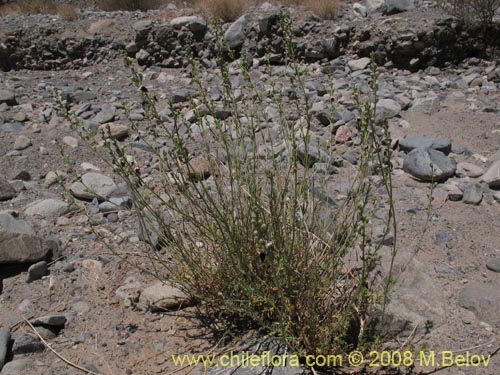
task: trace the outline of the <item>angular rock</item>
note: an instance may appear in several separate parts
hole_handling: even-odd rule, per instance
[[[48,326],[59,327],[64,326],[67,320],[67,319],[66,315],[62,314],[52,314],[32,319],[30,322],[35,326],[43,325]]]
[[[9,331],[6,330],[2,328],[0,328],[0,372],[5,363],[7,354],[10,344],[10,339],[11,337]]]
[[[107,176],[97,173],[90,172],[83,175],[80,182],[79,180],[71,185],[70,190],[74,196],[78,198],[90,200],[94,198],[98,198],[100,200],[105,200],[110,197],[113,192],[117,189],[117,186],[111,178]]]
[[[428,149],[416,148],[409,153],[406,157],[403,164],[403,170],[413,176],[420,180],[429,182],[433,181],[437,182],[445,180],[455,174],[456,168],[456,161],[439,151],[432,149]]]
[[[390,119],[398,115],[401,111],[401,105],[397,102],[391,99],[380,99],[377,103],[377,108],[376,117],[377,121],[382,121],[387,118]]]
[[[463,195],[462,202],[467,204],[478,205],[481,203],[483,197],[483,193],[481,185],[476,183],[477,184],[470,184],[465,187]]]
[[[25,149],[31,146],[31,140],[27,137],[23,135],[18,135],[20,136],[16,137],[14,144],[14,150],[20,151]]]
[[[23,333],[14,333],[12,336],[13,343],[12,348],[12,353],[16,355],[17,354],[26,354],[30,353],[43,352],[45,348],[44,344],[40,341],[38,337]]]
[[[440,187],[447,193],[447,198],[451,201],[459,201],[462,199],[463,195],[463,191],[457,186],[453,184],[444,184],[444,185]]]
[[[471,311],[475,314],[478,319],[498,328],[500,327],[500,314],[498,313],[500,310],[500,286],[493,284],[485,284],[478,282],[473,282],[462,289],[459,294],[458,301],[459,306]]]
[[[408,153],[414,149],[419,148],[425,149],[430,148],[441,152],[447,155],[451,152],[452,146],[451,142],[448,140],[425,136],[416,136],[410,137],[399,141],[399,149],[404,152]]]
[[[48,266],[46,261],[42,261],[34,264],[30,266],[28,270],[28,274],[26,282],[29,283],[40,279],[48,274]]]
[[[28,206],[25,210],[25,214],[29,216],[39,216],[43,218],[56,218],[64,215],[71,211],[72,209],[71,205],[63,201],[56,199],[49,198],[49,199],[40,200],[33,203]]]
[[[143,306],[143,307],[152,311],[160,311],[184,308],[192,305],[192,302],[186,294],[177,288],[168,283],[159,282],[145,289],[141,294],[139,300],[139,304]]]
[[[102,106],[101,111],[91,120],[99,124],[104,124],[113,121],[114,118],[116,113],[116,108],[112,105],[106,104]]]
[[[426,114],[433,114],[438,112],[440,108],[440,101],[438,97],[434,97],[430,97],[418,98],[413,101],[411,105],[411,110],[415,112],[418,112]]]
[[[31,263],[46,259],[49,255],[53,255],[57,249],[49,242],[35,235],[33,228],[23,220],[17,219],[6,213],[0,214],[0,264],[7,263]]]
[[[2,89],[0,89],[0,104],[4,103],[8,105],[9,106],[13,106],[18,104],[16,99],[15,94],[8,90]]]
[[[245,14],[236,20],[226,31],[224,35],[224,40],[227,44],[230,49],[238,49],[242,47],[245,41],[245,30],[247,26],[248,22],[248,16]]]
[[[366,57],[364,57],[362,58],[348,61],[348,67],[353,71],[363,70],[363,69],[367,68],[370,63],[370,58]]]
[[[4,177],[0,176],[0,201],[2,201],[9,200],[13,198],[17,195],[16,191],[9,183]]]
[[[481,178],[481,182],[483,182],[487,183],[490,188],[493,188],[500,187],[500,160],[498,160],[493,163],[482,176]]]

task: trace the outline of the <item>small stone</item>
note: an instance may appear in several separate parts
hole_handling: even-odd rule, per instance
[[[470,184],[465,187],[465,188],[462,201],[463,203],[475,205],[479,205],[482,200],[483,196],[483,193],[482,188],[480,184]]]
[[[40,326],[34,328],[43,339],[48,340],[55,338],[57,336],[55,332],[48,328]]]
[[[48,266],[46,261],[41,261],[30,266],[28,270],[28,274],[26,282],[29,283],[40,279],[48,274]]]
[[[481,177],[481,182],[484,182],[488,184],[490,188],[500,187],[500,160],[494,162]]]
[[[347,142],[351,140],[352,136],[352,133],[348,126],[344,125],[341,125],[337,130],[335,134],[335,141],[338,143],[342,144]]]
[[[475,165],[471,163],[463,162],[458,162],[457,167],[456,176],[461,178],[462,177],[467,177],[476,178],[481,176],[484,174],[484,170],[482,168]]]
[[[136,58],[139,65],[145,65],[150,56],[149,52],[143,49],[141,49],[135,54],[135,58]]]
[[[20,151],[25,149],[31,146],[31,140],[27,137],[23,135],[18,135],[20,136],[16,137],[14,144],[14,150]]]
[[[185,293],[168,283],[162,283],[160,282],[145,289],[140,296],[139,302],[143,307],[152,311],[157,311],[177,309],[187,307],[192,305],[192,302]]]
[[[30,322],[35,326],[41,325],[59,327],[63,326],[66,324],[67,318],[65,315],[61,314],[52,314],[32,319]]]
[[[390,119],[400,114],[401,110],[401,105],[397,102],[391,99],[380,99],[377,103],[376,118],[378,122],[382,121],[387,118]]]
[[[487,269],[488,269],[494,272],[500,273],[500,258],[495,258],[487,261],[486,265]]]
[[[76,148],[79,146],[79,142],[78,139],[75,138],[70,136],[66,136],[62,138],[63,143],[64,143],[72,148]]]
[[[415,112],[419,112],[427,114],[433,114],[438,112],[440,108],[440,101],[438,97],[427,97],[423,98],[418,98],[413,101],[410,109]]]
[[[441,187],[447,194],[448,199],[451,201],[459,201],[463,198],[463,193],[457,185],[451,184],[443,184]]]
[[[60,178],[65,179],[65,177],[66,177],[64,173],[60,171],[49,171],[45,177],[44,182],[44,184],[48,187],[49,187],[55,184],[59,181]]]
[[[104,200],[108,199],[111,195],[117,188],[117,186],[111,178],[107,176],[97,173],[90,172],[83,175],[80,182],[79,180],[71,185],[70,190],[74,196],[78,198],[92,200],[90,199],[97,198],[100,200]]]
[[[14,180],[26,181],[25,182],[31,181],[31,176],[29,172],[25,171],[20,171],[11,179]]]
[[[114,118],[116,113],[116,108],[112,105],[106,104],[102,106],[101,111],[91,120],[99,124],[104,124],[113,121]]]
[[[56,218],[64,215],[70,212],[72,209],[71,205],[63,201],[56,199],[48,198],[50,199],[40,200],[35,202],[29,205],[25,210],[25,214],[32,216],[37,216],[45,218]]]
[[[184,171],[187,173],[189,178],[197,181],[201,181],[210,177],[211,173],[210,167],[210,163],[207,159],[202,156],[199,156],[194,158],[189,162],[189,166],[184,167]]]
[[[126,125],[118,123],[114,123],[110,124],[101,125],[99,128],[100,132],[101,131],[104,138],[110,138],[114,139],[121,140],[125,138],[129,135],[129,127]]]
[[[351,70],[352,71],[364,70],[370,63],[370,58],[366,57],[364,57],[356,60],[352,60],[348,61],[348,66]]]

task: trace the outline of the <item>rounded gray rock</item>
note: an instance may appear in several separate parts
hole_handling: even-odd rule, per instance
[[[399,149],[402,151],[407,153],[417,148],[421,148],[425,149],[430,148],[441,152],[447,155],[451,152],[452,146],[451,142],[448,140],[431,137],[423,136],[417,136],[413,137],[410,137],[399,141]]]
[[[404,160],[403,166],[403,170],[419,180],[429,182],[433,181],[437,182],[445,180],[455,174],[457,164],[455,160],[438,151],[431,149],[416,148],[411,151]]]

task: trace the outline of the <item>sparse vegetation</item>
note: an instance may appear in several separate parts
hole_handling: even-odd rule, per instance
[[[493,23],[494,16],[500,7],[500,0],[439,0],[440,7],[463,22],[470,23],[479,23],[483,25],[489,25]]]
[[[216,17],[222,19],[223,21],[230,22],[235,20],[243,14],[244,14],[247,8],[250,4],[250,0],[198,0],[195,6],[211,17]]]
[[[138,125],[133,125],[135,137],[150,145],[161,170],[160,181],[153,183],[142,175],[140,157],[128,143],[120,143],[104,131],[99,138],[86,131],[76,119],[66,114],[85,139],[99,149],[99,139],[105,139],[105,147],[114,169],[127,183],[134,200],[134,210],[141,224],[142,236],[151,244],[137,264],[129,257],[125,259],[158,278],[172,281],[194,299],[201,302],[200,309],[212,328],[228,331],[235,328],[260,326],[297,354],[319,354],[344,353],[351,349],[370,345],[373,335],[372,328],[382,315],[392,281],[392,262],[381,267],[379,259],[383,241],[389,231],[396,233],[392,192],[391,138],[386,121],[379,129],[375,122],[377,83],[376,67],[372,65],[371,93],[366,102],[353,93],[359,109],[358,128],[362,152],[347,194],[338,201],[331,197],[332,164],[335,159],[333,135],[324,140],[312,136],[313,118],[305,84],[308,67],[296,61],[289,16],[283,14],[281,30],[286,46],[287,71],[294,73],[275,76],[268,63],[271,91],[264,93],[252,78],[244,58],[238,66],[245,81],[239,100],[231,83],[230,68],[222,53],[229,50],[222,45],[222,28],[216,26],[219,56],[216,81],[220,82],[223,98],[219,103],[213,100],[195,61],[191,62],[191,74],[198,87],[197,93],[191,100],[190,108],[193,118],[189,120],[173,102],[168,105],[169,120],[162,120],[154,94],[143,88],[141,75],[129,61],[134,83],[140,90],[149,123],[148,132],[158,139],[169,139],[166,147],[149,144]],[[383,200],[387,205],[383,234],[375,240],[372,217]],[[270,99],[275,112],[276,128],[268,126],[270,119],[265,109]],[[396,254],[395,240],[388,255],[392,260]]]

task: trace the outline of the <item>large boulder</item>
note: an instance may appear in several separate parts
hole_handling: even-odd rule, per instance
[[[445,180],[455,174],[457,164],[455,160],[447,156],[442,152],[429,148],[416,148],[409,153],[405,159],[403,165],[403,170],[413,176],[422,181],[433,181],[437,182]]]
[[[34,229],[27,223],[23,220],[14,217],[7,213],[0,213],[0,264],[11,263],[33,263],[45,259],[54,254],[55,248],[54,244],[36,236]]]

